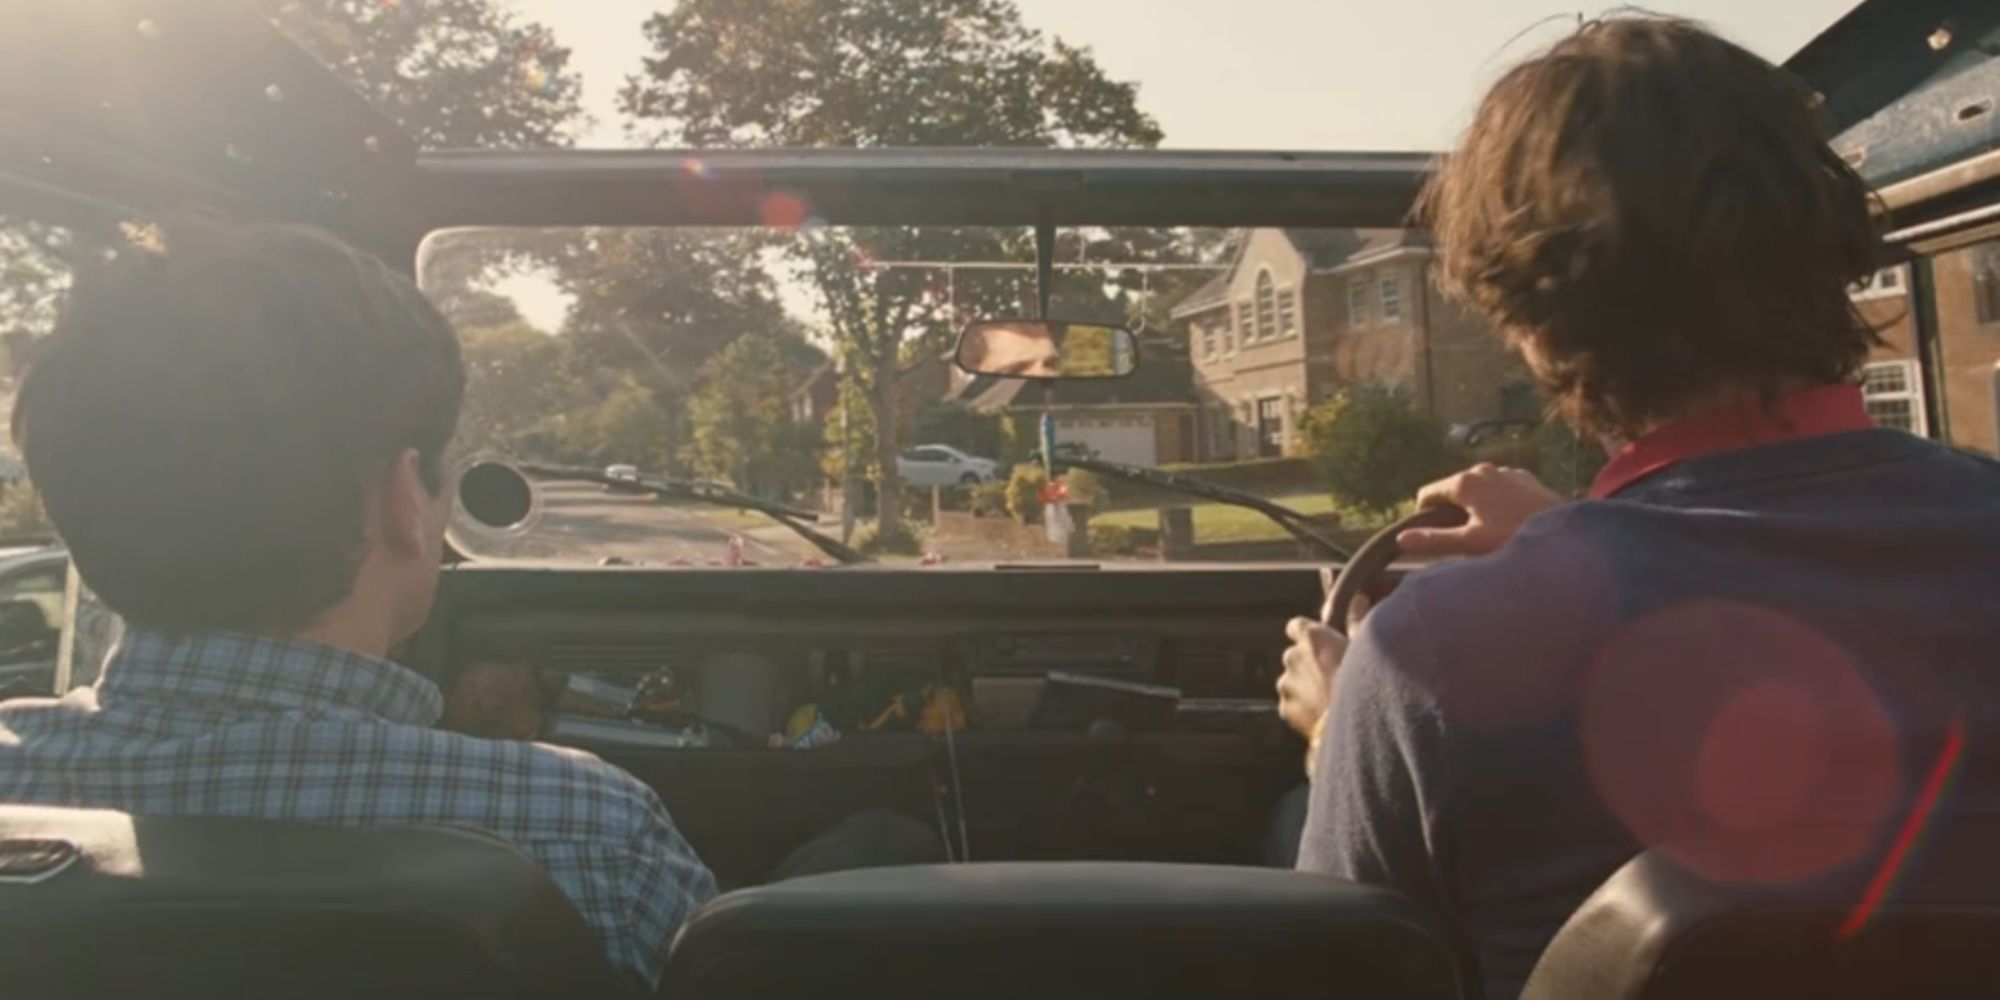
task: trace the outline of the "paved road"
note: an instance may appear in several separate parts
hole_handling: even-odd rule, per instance
[[[762,565],[793,566],[820,555],[815,548],[786,529],[755,514],[740,518],[733,510],[703,505],[663,502],[651,496],[614,493],[594,484],[540,483],[540,514],[525,531],[501,535],[459,524],[459,538],[474,554],[497,558],[546,559],[574,563],[596,563],[609,557],[653,565],[725,565],[732,535],[744,539],[744,560]]]

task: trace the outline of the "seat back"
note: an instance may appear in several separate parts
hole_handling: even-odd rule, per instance
[[[1707,871],[1757,871],[1760,860],[1823,856],[1801,835],[1720,845],[1686,845],[1650,851],[1629,862],[1576,912],[1546,949],[1523,992],[1523,1000],[1724,1000],[1790,996],[1828,998],[1988,997],[2000,984],[2000,817],[1963,818],[1929,832],[1917,851],[1884,852],[1864,864],[1797,887],[1748,887],[1703,877],[1676,859],[1700,856]]]
[[[1278,870],[1132,863],[986,863],[880,869],[799,879],[725,895],[685,926],[670,959],[665,992],[679,1000],[758,1000],[801,996],[882,1000],[935,1000],[939,997],[1032,1000],[1170,999],[1304,995],[1299,988],[1387,1000],[1453,1000],[1461,991],[1452,952],[1428,917],[1395,893],[1316,876]]]
[[[0,806],[0,995],[38,998],[295,997],[389,1000],[444,997],[615,996],[629,988],[562,892],[532,859],[484,832],[442,828],[344,828],[235,819],[143,817],[108,811]]]

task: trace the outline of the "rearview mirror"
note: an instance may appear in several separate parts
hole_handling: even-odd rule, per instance
[[[1054,380],[1121,378],[1130,375],[1138,366],[1137,336],[1132,331],[1108,325],[1032,320],[996,320],[976,322],[967,327],[958,341],[956,364],[970,374],[1027,379]]]

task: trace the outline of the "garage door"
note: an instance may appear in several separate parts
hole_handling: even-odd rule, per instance
[[[1156,436],[1151,418],[1089,418],[1085,419],[1058,420],[1058,441],[1079,443],[1094,450],[1098,457],[1127,464],[1150,465],[1157,464]]]

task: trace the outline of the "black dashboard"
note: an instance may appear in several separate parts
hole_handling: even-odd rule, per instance
[[[754,881],[805,838],[862,808],[890,807],[960,832],[973,858],[1131,858],[1253,863],[1276,798],[1300,780],[1300,747],[1271,711],[1286,619],[1319,603],[1320,580],[1314,566],[1113,568],[567,569],[472,564],[447,569],[431,621],[403,657],[446,685],[472,663],[528,663],[574,712],[559,714],[548,738],[594,751],[657,788],[682,829],[726,882]],[[624,712],[619,700],[662,677],[685,691],[690,728],[650,724]],[[835,732],[793,739],[808,718]]]

